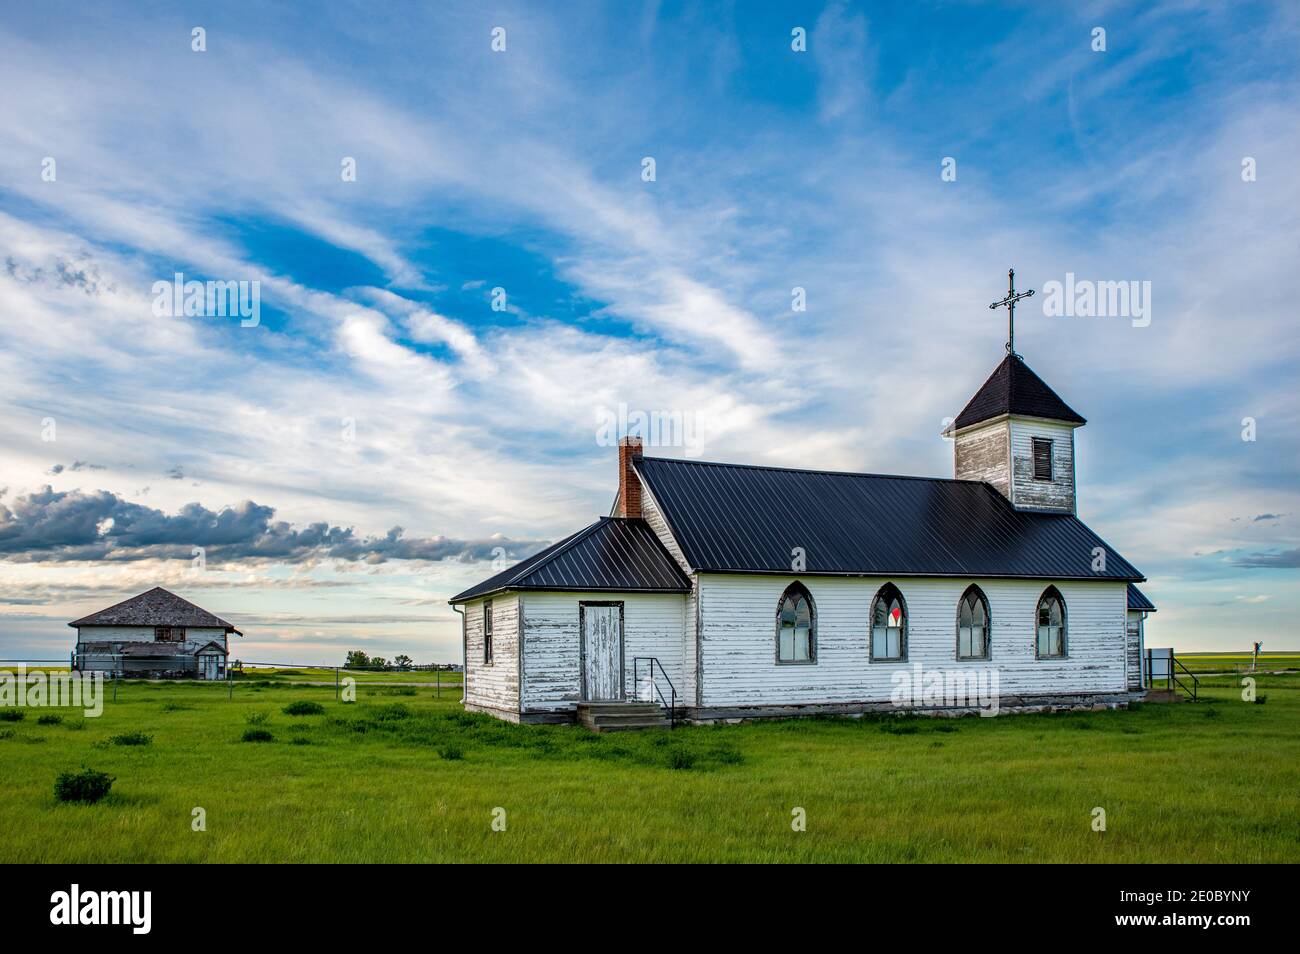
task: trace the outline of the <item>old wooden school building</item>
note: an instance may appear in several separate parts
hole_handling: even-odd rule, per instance
[[[1077,517],[1075,431],[1086,422],[1016,355],[1011,340],[1007,355],[951,424],[955,475],[950,479],[834,472],[647,457],[638,438],[623,438],[618,448],[618,492],[611,514],[449,600],[463,615],[466,708],[517,721],[636,719],[636,704],[656,710],[671,705],[693,720],[890,709],[892,676],[902,668],[997,669],[1003,709],[1049,704],[1124,704],[1141,684],[1142,618],[1155,607],[1135,588],[1143,575]]]
[[[242,635],[232,624],[160,587],[155,588],[68,624],[77,630],[77,640],[71,667],[79,671],[98,671],[118,675],[163,678],[225,679],[227,674],[228,634]]]

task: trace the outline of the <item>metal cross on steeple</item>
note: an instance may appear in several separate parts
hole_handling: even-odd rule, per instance
[[[1014,349],[1014,310],[1017,301],[1034,295],[1033,289],[1017,294],[1014,287],[1014,269],[1008,269],[1008,295],[1001,300],[988,305],[991,310],[1004,306],[1008,307],[1008,341],[1006,345],[1006,350],[1009,356],[1019,357]]]

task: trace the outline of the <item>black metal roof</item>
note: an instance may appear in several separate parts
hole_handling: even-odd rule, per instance
[[[1127,609],[1133,611],[1156,612],[1155,604],[1133,583],[1127,584]]]
[[[635,462],[691,567],[716,572],[792,573],[792,548],[803,547],[808,574],[887,575],[1142,580],[1142,575],[1074,515],[1020,511],[990,485],[981,482],[789,469],[644,457]],[[1105,571],[1093,572],[1093,550],[1100,546],[1105,552]]]
[[[997,367],[954,421],[953,428],[959,429],[1007,414],[1044,418],[1082,425],[1086,423],[1085,419],[1074,411],[1040,378],[1029,368],[1019,356],[1008,355]]]
[[[242,635],[232,624],[159,586],[150,590],[68,624],[73,627],[104,626],[173,626],[219,628]]]
[[[506,590],[605,590],[627,592],[687,592],[690,587],[689,581],[644,520],[602,516],[599,521],[451,598],[449,603],[456,603]]]

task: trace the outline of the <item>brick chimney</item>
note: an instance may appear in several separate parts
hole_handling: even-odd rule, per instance
[[[617,515],[621,517],[640,518],[642,514],[641,493],[641,484],[633,469],[633,460],[642,457],[643,451],[641,438],[629,436],[619,440],[619,485]]]

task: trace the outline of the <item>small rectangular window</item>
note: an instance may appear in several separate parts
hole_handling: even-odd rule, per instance
[[[491,599],[484,602],[484,664],[490,664],[493,662],[493,608]]]
[[[1052,439],[1032,438],[1033,460],[1033,475],[1035,480],[1048,481],[1053,480],[1053,443]]]

